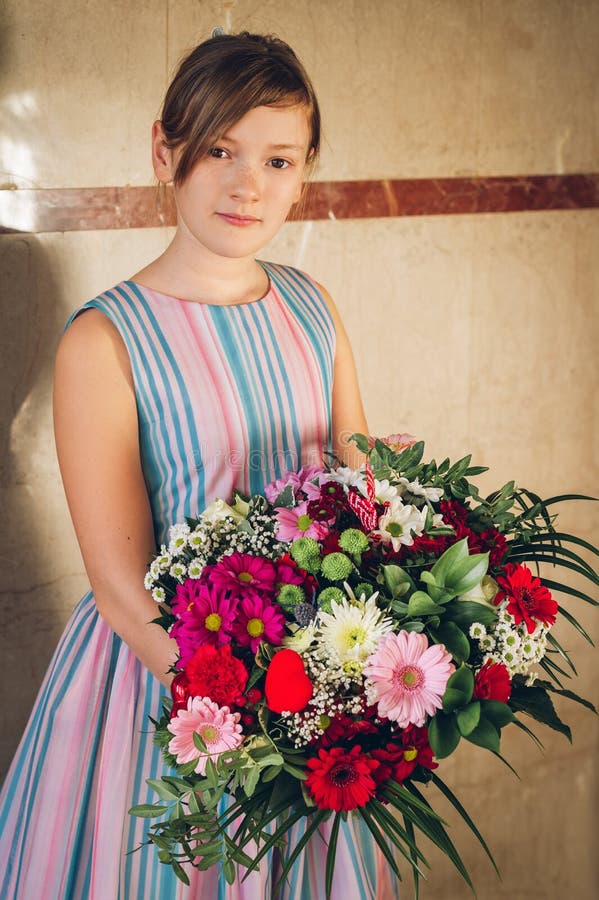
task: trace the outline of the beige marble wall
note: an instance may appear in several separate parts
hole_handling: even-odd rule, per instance
[[[151,183],[147,135],[169,73],[181,52],[229,16],[234,27],[278,32],[296,46],[314,77],[322,99],[327,141],[319,177],[330,179],[594,171],[599,169],[599,4],[590,0],[437,0],[433,2],[238,2],[225,11],[223,3],[180,0],[128,3],[94,0],[78,10],[66,0],[45,4],[8,0],[4,42],[0,180],[3,185],[64,187]],[[408,430],[425,438],[432,453],[455,456],[470,451],[493,471],[483,479],[489,490],[511,477],[546,496],[564,489],[597,495],[597,316],[599,301],[599,210],[288,224],[263,255],[305,268],[328,286],[337,301],[353,342],[372,431]],[[53,449],[50,404],[52,360],[64,319],[79,303],[140,267],[164,248],[168,231],[149,230],[0,236],[2,435],[0,474],[3,644],[0,749],[5,763],[10,757],[57,638],[86,582],[61,488]],[[506,732],[505,753],[522,780],[481,750],[465,747],[441,769],[483,830],[503,873],[502,883],[459,825],[453,830],[472,871],[481,900],[591,899],[599,893],[596,844],[599,792],[596,771],[599,731],[594,716],[567,703],[559,707],[573,728],[575,746],[539,727],[547,751],[542,756],[522,734]],[[565,627],[561,637],[580,665],[574,689],[599,702],[598,653]],[[431,851],[432,877],[421,893],[425,900],[455,900],[468,894],[446,863]],[[599,542],[599,510],[591,504],[564,509],[563,525]],[[583,609],[580,620],[599,639],[598,615]]]

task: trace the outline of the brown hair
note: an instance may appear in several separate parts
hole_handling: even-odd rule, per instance
[[[174,178],[176,184],[182,183],[197,161],[204,156],[216,138],[220,137],[250,110],[259,106],[289,106],[300,104],[306,105],[309,120],[311,162],[316,161],[320,145],[320,113],[314,89],[303,66],[291,48],[279,38],[243,32],[235,35],[219,34],[201,43],[183,59],[167,91],[161,115],[162,124],[167,145],[171,149],[183,147]]]

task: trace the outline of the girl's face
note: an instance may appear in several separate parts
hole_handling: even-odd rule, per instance
[[[235,258],[251,257],[274,236],[286,218],[291,206],[300,197],[310,136],[307,111],[304,106],[278,107],[261,106],[249,111],[216,142],[205,157],[198,162],[182,184],[175,186],[179,235],[190,245],[190,249],[204,250],[222,257]],[[170,159],[172,177],[178,156],[176,149]]]

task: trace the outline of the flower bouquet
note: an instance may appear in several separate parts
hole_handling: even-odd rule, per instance
[[[436,787],[460,814],[492,860],[481,834],[436,770],[464,739],[499,755],[502,728],[512,723],[532,735],[522,713],[571,736],[552,705],[552,693],[595,708],[562,685],[574,663],[550,630],[559,614],[590,640],[572,614],[557,604],[552,590],[597,605],[583,590],[540,576],[528,566],[547,563],[570,570],[597,585],[598,577],[578,551],[599,552],[584,540],[557,530],[551,508],[571,495],[542,499],[510,483],[484,499],[469,479],[486,470],[471,466],[469,456],[454,464],[422,461],[424,445],[401,435],[382,440],[353,435],[366,463],[356,471],[337,463],[290,472],[265,488],[264,495],[215,500],[198,518],[171,527],[169,540],[151,563],[145,585],[160,606],[159,621],[179,645],[171,698],[165,701],[155,737],[172,772],[149,782],[160,802],[132,808],[131,814],[155,819],[147,838],[184,883],[186,862],[203,869],[218,863],[231,884],[239,866],[252,872],[270,849],[284,847],[287,832],[300,820],[305,820],[299,839],[282,856],[280,879],[284,879],[307,843],[330,818],[325,883],[330,897],[340,823],[348,815],[360,815],[398,878],[400,856],[411,866],[416,885],[427,863],[416,840],[420,831],[447,854],[471,888],[469,875],[429,797],[429,785]]]

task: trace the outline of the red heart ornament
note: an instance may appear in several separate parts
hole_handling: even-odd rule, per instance
[[[265,694],[267,707],[274,712],[298,712],[305,707],[313,695],[313,687],[312,683],[306,674],[303,661],[300,655],[291,649],[282,649],[275,654],[268,668],[265,681]]]

